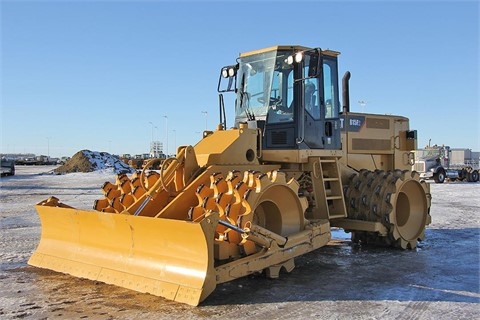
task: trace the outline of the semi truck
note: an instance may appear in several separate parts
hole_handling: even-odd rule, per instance
[[[447,179],[453,181],[458,180],[470,182],[479,182],[479,163],[478,159],[473,159],[469,156],[465,157],[461,160],[452,161],[452,149],[448,146],[441,146],[435,145],[433,146],[428,146],[423,149],[415,150],[416,159],[412,169],[418,172],[421,179],[433,179],[437,183],[442,183]]]

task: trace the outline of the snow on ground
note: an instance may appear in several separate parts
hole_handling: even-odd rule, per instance
[[[296,267],[291,274],[282,274],[277,281],[258,276],[252,276],[219,285],[209,298],[196,308],[166,300],[162,298],[92,281],[81,279],[26,265],[40,238],[40,222],[33,205],[54,195],[64,203],[80,209],[91,209],[94,201],[102,197],[101,187],[105,181],[115,182],[113,167],[87,173],[53,174],[54,166],[17,166],[17,175],[0,179],[0,319],[26,318],[31,319],[62,318],[123,319],[141,318],[146,319],[205,319],[209,318],[233,319],[244,318],[289,319],[310,318],[333,319],[476,319],[480,319],[480,231],[480,183],[460,183],[431,184],[432,202],[432,224],[427,227],[425,240],[413,251],[405,251],[355,246],[343,235],[329,245],[296,259]]]
[[[81,172],[58,175],[53,172],[58,166],[16,166],[16,175],[12,177],[4,178],[0,181],[2,201],[11,201],[23,206],[27,204],[22,201],[16,201],[18,196],[39,199],[34,203],[28,203],[32,205],[51,196],[59,198],[63,202],[80,209],[91,209],[93,204],[90,200],[99,198],[103,195],[101,188],[104,182],[109,181],[113,183],[115,180],[115,175],[114,168],[104,168],[96,171],[83,173]]]
[[[112,168],[86,173],[54,174],[53,170],[58,166],[16,166],[16,176],[1,178],[0,183],[0,204],[1,208],[0,223],[0,258],[2,262],[1,270],[15,266],[26,261],[35,247],[40,235],[40,222],[35,210],[34,205],[52,196],[59,198],[61,202],[80,209],[91,209],[95,200],[102,198],[103,194],[100,188],[105,181],[115,182],[115,175]],[[17,241],[22,243],[20,252],[16,249]]]

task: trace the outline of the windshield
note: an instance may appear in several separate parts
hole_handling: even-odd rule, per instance
[[[266,119],[269,111],[273,111],[276,116],[270,118],[269,122],[274,121],[289,121],[293,120],[293,112],[289,109],[293,99],[293,66],[287,64],[285,61],[288,55],[287,51],[272,51],[269,52],[241,58],[239,73],[239,80],[240,92],[236,104],[236,118],[259,119]]]
[[[428,149],[416,150],[417,156],[419,158],[424,158],[424,159],[428,158],[437,157],[441,154],[440,150],[436,148],[431,148],[433,149]]]

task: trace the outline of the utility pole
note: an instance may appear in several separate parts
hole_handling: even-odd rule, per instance
[[[155,127],[153,123],[151,122],[148,123],[151,124],[152,129],[152,133],[151,142],[155,141],[154,140],[154,127]]]
[[[358,101],[359,104],[362,108],[362,113],[364,113],[364,110],[367,103],[367,101],[361,100]]]
[[[166,130],[165,128],[166,132],[165,130],[166,133],[165,138],[166,140],[165,155],[168,157],[168,128],[168,119],[167,115],[164,115],[165,120],[165,124]]]
[[[176,155],[176,147],[177,149],[176,140],[176,131],[174,128],[172,131],[174,135],[174,149],[175,147],[174,151]]]
[[[49,143],[50,137],[46,137],[47,141],[47,156],[49,160]]]
[[[205,130],[207,130],[208,126],[207,120],[208,112],[206,111],[201,111],[201,113],[205,115]]]

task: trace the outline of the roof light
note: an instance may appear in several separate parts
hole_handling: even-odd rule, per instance
[[[295,61],[296,63],[300,63],[303,59],[303,54],[304,53],[300,52],[296,54],[295,57]]]
[[[221,73],[222,77],[227,78],[228,78],[228,70],[226,67],[222,69]]]

